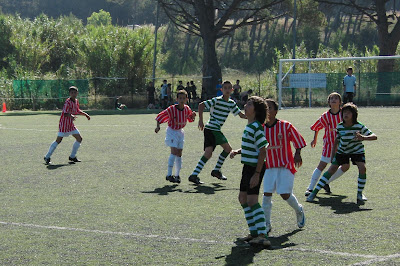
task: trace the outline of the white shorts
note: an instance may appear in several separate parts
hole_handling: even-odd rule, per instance
[[[331,163],[331,157],[329,157],[321,156],[321,157],[320,161],[324,162],[328,164]]]
[[[294,179],[294,175],[289,169],[285,168],[269,168],[271,169],[266,169],[263,179],[264,193],[273,193],[276,191],[277,194],[291,194],[293,190]]]
[[[58,135],[56,136],[61,137],[67,137],[71,135],[74,135],[79,134],[80,136],[80,133],[78,129],[75,129],[75,130],[68,132],[58,132]]]
[[[175,130],[169,127],[167,127],[166,132],[165,144],[170,147],[176,148],[179,149],[183,149],[184,143],[184,131],[183,129]]]

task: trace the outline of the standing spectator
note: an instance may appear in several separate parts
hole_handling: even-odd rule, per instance
[[[185,87],[183,85],[181,80],[177,82],[179,83],[176,89],[177,92],[181,90],[185,90]]]
[[[167,84],[167,89],[168,101],[167,106],[171,105],[172,103],[172,84],[170,83]]]
[[[252,93],[253,92],[251,88],[250,90],[243,92],[240,94],[240,105],[243,106],[244,106],[244,103],[245,105],[249,97]]]
[[[196,91],[197,89],[194,83],[194,81],[190,81],[190,92],[192,96],[191,99],[192,97],[193,101],[197,98],[197,93]]]
[[[219,78],[218,83],[216,86],[216,95],[217,97],[223,95],[222,88],[222,80],[220,79]]]
[[[191,100],[191,92],[190,94],[191,87],[189,82],[188,81],[186,85],[188,85],[184,88],[188,95],[188,101],[190,104]]]
[[[237,103],[239,100],[240,94],[242,90],[241,86],[239,85],[240,81],[241,80],[236,80],[236,84],[233,87],[234,91],[232,95],[232,97]]]
[[[154,85],[152,81],[150,81],[146,89],[147,93],[148,105],[152,104],[153,106],[155,103],[155,89]]]
[[[167,80],[163,80],[163,84],[161,86],[161,94],[162,108],[165,109],[166,109],[168,100],[168,96],[167,91],[168,87]]]
[[[347,75],[344,77],[343,82],[343,87],[344,91],[343,102],[345,104],[349,102],[353,102],[353,97],[355,96],[356,92],[356,78],[353,74],[353,69],[352,67],[348,67],[347,70]]]

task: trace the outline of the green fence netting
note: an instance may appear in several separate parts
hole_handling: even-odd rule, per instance
[[[85,79],[80,80],[13,80],[13,90],[14,94],[13,105],[15,109],[31,109],[35,110],[44,109],[58,109],[62,107],[65,101],[65,99],[69,97],[69,92],[68,88],[71,86],[76,86],[79,90],[79,101],[81,105],[88,105],[89,81]]]

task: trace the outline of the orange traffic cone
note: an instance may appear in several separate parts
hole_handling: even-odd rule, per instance
[[[3,102],[2,111],[4,113],[7,111],[6,104],[7,103]]]

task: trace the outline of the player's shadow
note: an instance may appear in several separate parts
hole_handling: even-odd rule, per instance
[[[260,246],[254,246],[242,241],[238,240],[235,242],[237,246],[232,247],[231,254],[227,255],[225,259],[225,265],[249,265],[254,263],[254,259],[255,255],[265,249],[264,247]],[[296,244],[288,242],[290,237],[295,234],[301,231],[301,229],[297,229],[289,233],[281,236],[275,237],[272,236],[268,238],[271,243],[271,247],[267,248],[267,249],[272,250],[276,250],[295,246]]]
[[[367,208],[360,208],[361,205],[364,205],[364,203],[356,202],[358,203],[352,202],[343,202],[343,200],[348,196],[330,194],[332,195],[328,196],[330,197],[324,198],[319,197],[317,201],[311,203],[318,204],[321,206],[325,206],[332,207],[330,208],[336,212],[333,213],[338,214],[347,214],[355,212],[366,211],[370,211],[373,209]]]
[[[197,185],[193,184],[194,188],[194,190],[190,190],[183,192],[186,193],[201,193],[209,195],[214,194],[219,191],[232,190],[238,190],[236,189],[229,189],[222,185],[218,183],[211,183],[211,185],[210,186],[202,184],[203,185]]]
[[[47,169],[50,170],[55,170],[62,167],[70,165],[69,163],[67,164],[55,164],[47,165]]]
[[[154,189],[153,191],[142,191],[142,193],[146,193],[162,195],[167,195],[174,192],[182,192],[182,189],[177,189],[178,185],[176,184],[172,185],[166,185],[163,187]]]

